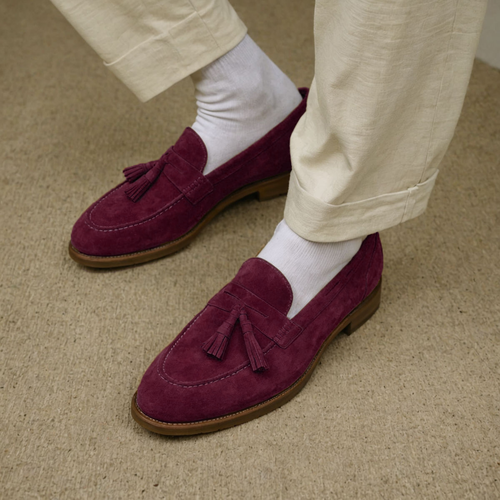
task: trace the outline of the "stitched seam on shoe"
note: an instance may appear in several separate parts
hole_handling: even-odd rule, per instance
[[[172,382],[164,378],[158,370],[160,377],[169,384],[185,388],[194,388],[208,385],[217,382],[221,381],[233,376],[242,371],[250,367],[249,364],[236,371],[221,378],[217,379],[207,382],[199,384],[193,385],[185,385]],[[330,305],[340,292],[344,289],[348,282],[347,282],[332,299],[322,310],[307,326],[303,328],[303,332],[320,314],[322,314],[326,308]],[[335,328],[346,318],[360,305],[358,304],[354,309],[344,316]],[[266,355],[275,348],[278,344],[274,344],[269,350],[264,353]],[[187,332],[198,318],[203,314],[204,310],[193,322],[183,335]],[[145,414],[141,411],[147,417],[160,423],[166,423],[158,420],[153,419]],[[172,425],[188,425],[186,424],[179,423],[175,424],[175,423]],[[241,413],[246,410],[242,410],[239,412],[234,413],[230,415]],[[216,418],[207,420],[216,420],[224,417],[218,417]],[[360,262],[356,268],[357,271],[362,262]],[[168,353],[163,364],[163,366],[168,356]],[[175,346],[175,343],[172,347],[172,350]],[[304,374],[308,371],[309,367],[304,373]],[[183,337],[181,336],[178,341]],[[314,362],[315,356],[312,361]],[[374,248],[373,252],[376,250]]]
[[[164,171],[164,174],[167,178],[173,184],[184,194],[188,193],[197,187],[197,185],[202,185],[202,180],[205,179],[205,184],[209,184],[210,187],[212,187],[212,183],[204,176],[202,174],[197,177],[187,186],[183,188],[179,188],[175,182],[170,179],[167,172]],[[197,169],[192,164],[188,162],[174,151],[174,153],[194,169]],[[178,170],[182,170],[182,167],[174,164],[170,163],[174,168]]]
[[[170,209],[178,203],[184,198],[186,198],[185,194],[190,192],[196,187],[194,184],[198,183],[198,177],[192,184],[191,182],[189,189],[179,195],[179,199],[177,201],[173,201],[171,205],[165,207],[158,213],[154,216],[139,222],[116,228],[108,229],[100,229],[91,225],[85,220],[84,221],[87,226],[91,229],[95,231],[104,232],[110,232],[123,230],[140,225],[144,224],[153,220],[161,215]],[[98,226],[99,225],[92,221],[92,214],[99,204],[112,194],[118,189],[122,186],[122,183],[97,202],[89,213],[88,218],[94,225]],[[199,220],[207,214],[202,214],[198,220]],[[207,179],[207,180],[213,187],[213,184]],[[241,188],[245,187],[247,185],[243,185]],[[253,183],[249,183],[249,185]],[[236,192],[236,190],[232,192]]]
[[[172,346],[169,351],[166,355],[162,364],[162,370],[165,371],[165,366],[167,359],[172,351],[181,340],[186,334],[206,311],[208,306],[204,306],[206,307],[192,320],[190,325],[189,325],[175,342]],[[158,372],[161,377],[161,374],[158,367]]]
[[[122,183],[117,186],[95,203],[88,215],[89,220],[93,223],[92,220],[92,215],[94,211],[100,203],[101,203],[116,191],[124,184]]]
[[[274,266],[270,263],[263,259],[258,257],[254,257],[250,260],[258,259],[262,262],[269,266],[272,270],[278,271],[278,275],[281,279],[285,285],[290,294],[290,298],[286,308],[289,309],[292,303],[293,299],[293,292],[289,283],[281,272]],[[240,286],[266,303],[272,308],[278,310],[264,299],[260,297],[243,285],[238,281],[234,281]],[[286,316],[286,314],[283,315]]]
[[[197,224],[194,225],[188,232],[183,234],[176,239],[172,240],[153,248],[131,253],[109,256],[91,256],[101,259],[110,259],[118,257],[140,254],[161,248],[170,245],[188,234],[195,229]],[[208,214],[222,202],[240,190],[242,190],[254,184],[256,184],[265,180],[273,178],[277,176],[273,176],[256,181],[247,184],[239,188],[220,200],[214,207],[204,214],[203,213],[196,219],[197,223],[204,219]],[[92,230],[103,232],[108,232],[126,229],[133,226],[128,226],[120,228],[115,228],[104,230],[91,226],[88,222],[84,220],[85,224]],[[172,205],[161,211],[162,212],[155,215],[155,217],[162,215],[163,212],[173,207],[178,202],[182,201],[182,193],[181,197]],[[142,224],[150,220],[146,220],[140,222],[134,225]],[[121,185],[116,188],[113,191],[119,188]],[[84,255],[90,255],[81,252]],[[111,191],[106,197],[112,193]],[[104,200],[99,200],[99,203]]]
[[[305,326],[304,327],[304,331],[326,310],[337,297],[345,288],[348,284],[350,280],[347,280],[342,287],[338,289],[337,293],[331,297],[331,299],[326,303],[324,309],[323,307],[319,313]],[[357,267],[352,271],[357,271],[360,266],[362,262],[360,262]]]
[[[207,179],[205,177],[206,181],[204,184],[202,181],[202,177],[198,177],[183,191],[184,195],[188,194],[199,186],[204,186],[208,184],[211,189],[206,193],[204,195],[208,194],[213,191],[213,187],[211,182]]]
[[[191,184],[186,187],[183,191],[184,194],[188,194],[191,191],[197,187],[199,180],[199,178],[196,178]]]
[[[200,384],[192,385],[188,385],[176,383],[169,380],[164,377],[159,373],[161,378],[166,382],[173,385],[180,387],[189,389],[209,385],[224,380],[233,376],[246,369],[250,368],[250,362],[248,364],[234,372],[231,373],[223,377],[206,382]],[[266,355],[278,345],[274,344],[269,350],[263,354]]]
[[[183,194],[180,198],[169,206],[163,209],[158,213],[154,216],[150,218],[143,221],[125,226],[120,227],[111,229],[100,229],[93,227],[86,221],[84,221],[85,223],[90,229],[101,232],[108,232],[119,231],[144,224],[153,220],[160,216],[172,208],[184,198]]]
[[[241,410],[220,416],[193,422],[168,422],[155,419],[142,411],[137,402],[137,397],[135,400],[135,404],[140,413],[149,420],[157,422],[161,424],[166,424],[172,426],[192,426],[193,424],[197,424],[222,420],[241,414],[253,408],[257,408],[278,398],[285,393],[290,390],[302,380],[309,371],[318,355],[318,351],[306,369],[298,379],[282,391],[268,399]]]
[[[158,374],[162,379],[170,384],[181,387],[186,388],[193,388],[208,385],[225,379],[235,375],[241,371],[250,367],[250,363],[249,363],[234,372],[217,379],[206,382],[200,384],[192,385],[181,384],[173,382],[164,377],[160,370],[159,365],[157,366],[157,370]],[[189,326],[175,342],[172,346],[167,354],[164,359],[162,365],[162,370],[166,376],[165,370],[165,366],[167,359],[172,351],[184,336],[193,326],[203,314],[207,311],[208,304],[201,313],[193,320]],[[271,351],[277,345],[275,344],[267,351],[263,354],[265,355]]]

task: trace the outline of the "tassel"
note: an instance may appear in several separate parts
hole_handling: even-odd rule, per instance
[[[143,176],[139,181],[133,183],[131,187],[125,190],[126,195],[131,201],[136,202],[145,194],[151,185],[150,181]]]
[[[218,329],[216,333],[206,342],[203,344],[202,348],[208,355],[220,360],[222,360],[224,356],[235,324],[238,318],[239,308],[233,308],[229,317]]]
[[[219,332],[218,332],[208,340],[203,346],[203,350],[210,356],[220,360],[223,358],[229,342],[229,337]]]
[[[151,186],[157,179],[161,173],[164,167],[165,163],[159,160],[150,170],[138,180],[132,183],[131,187],[125,190],[126,195],[134,202],[136,202],[148,191]]]
[[[123,170],[124,175],[126,179],[129,183],[133,183],[149,171],[153,166],[153,162],[144,164],[140,164],[128,167]]]
[[[263,352],[255,337],[252,325],[247,316],[245,309],[242,309],[239,317],[241,329],[242,329],[245,345],[252,369],[255,372],[261,372],[266,370],[269,368],[264,356]]]

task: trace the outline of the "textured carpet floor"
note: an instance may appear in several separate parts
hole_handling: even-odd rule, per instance
[[[138,427],[129,415],[130,399],[150,361],[224,283],[232,277],[241,263],[261,248],[282,216],[284,198],[265,203],[247,199],[219,216],[187,250],[170,258],[139,267],[108,272],[87,271],[70,260],[66,247],[73,222],[92,201],[120,180],[123,167],[159,156],[194,117],[191,83],[187,80],[143,106],[104,67],[86,44],[47,1],[3,0],[0,5],[0,186],[1,190],[0,297],[0,497],[8,499],[49,498],[385,498],[500,499],[500,302],[500,211],[500,72],[477,62],[456,135],[446,156],[429,209],[423,217],[382,233],[386,257],[382,309],[352,337],[341,336],[331,345],[307,387],[295,400],[265,417],[233,429],[202,437],[172,439],[156,436]],[[312,0],[238,0],[233,3],[249,26],[251,35],[299,85],[309,85],[313,69]]]

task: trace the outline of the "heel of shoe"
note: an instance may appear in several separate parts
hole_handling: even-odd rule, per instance
[[[257,196],[259,201],[266,201],[285,194],[288,192],[289,178],[291,174],[287,173],[268,180],[259,185],[257,192]]]
[[[351,335],[353,333],[373,316],[380,306],[382,278],[373,291],[351,314],[351,322],[345,327],[344,331],[347,335]]]

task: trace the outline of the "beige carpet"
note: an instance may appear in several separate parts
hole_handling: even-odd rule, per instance
[[[5,499],[126,498],[225,499],[408,498],[500,499],[500,233],[500,72],[477,62],[457,132],[446,158],[428,212],[423,217],[382,233],[386,259],[382,307],[372,320],[351,337],[341,336],[332,344],[306,389],[292,402],[257,421],[208,436],[175,439],[159,437],[138,427],[129,415],[130,398],[150,361],[241,265],[265,243],[282,214],[284,198],[265,203],[247,199],[218,217],[187,250],[170,258],[143,266],[110,272],[96,272],[77,266],[68,256],[66,247],[73,222],[92,201],[120,180],[123,167],[159,156],[193,118],[192,87],[188,80],[143,106],[111,74],[47,0],[3,0],[0,5],[0,151],[1,159],[0,400],[2,415],[0,430],[0,496]],[[309,85],[313,71],[312,0],[238,0],[233,3],[249,27],[251,35],[299,85]]]

